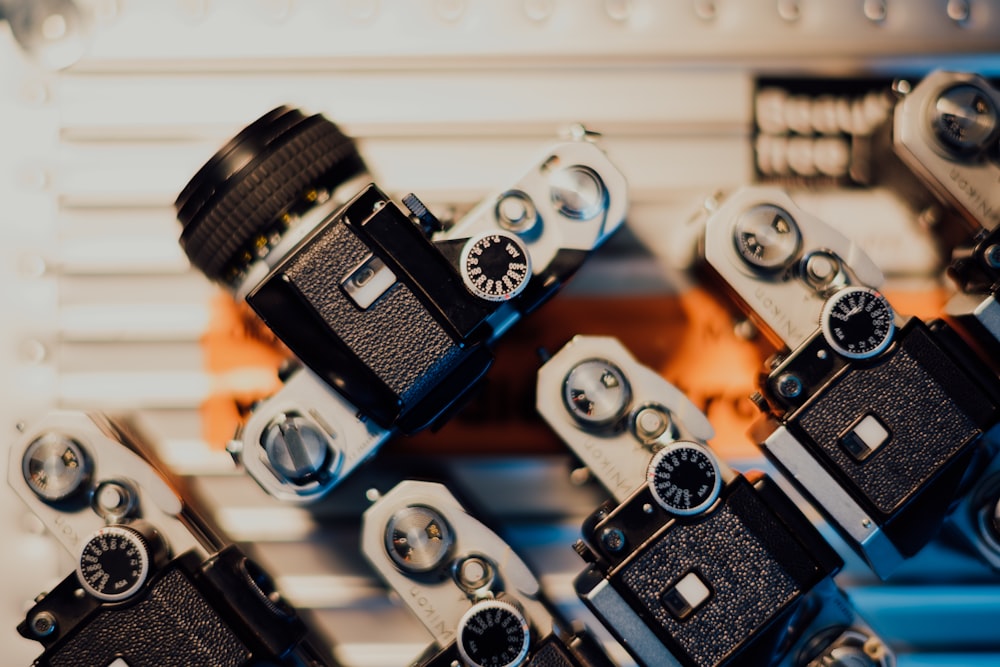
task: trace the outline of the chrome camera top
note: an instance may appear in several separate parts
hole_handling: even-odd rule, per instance
[[[186,503],[144,456],[140,445],[115,423],[99,415],[55,411],[27,428],[11,449],[8,482],[18,496],[76,561],[76,571],[47,593],[38,597],[18,630],[23,636],[39,641],[46,649],[35,665],[177,665],[210,667],[264,665],[310,666],[331,664],[306,641],[307,626],[277,592],[267,574],[233,545],[227,546]]]
[[[257,407],[231,449],[269,494],[304,503],[322,496],[394,432],[412,433],[448,418],[493,363],[492,346],[519,318],[551,297],[595,249],[624,222],[627,195],[625,179],[586,132],[579,128],[573,139],[554,145],[513,184],[486,199],[456,223],[446,227],[412,194],[402,198],[406,212],[368,180],[366,168],[352,140],[326,119],[281,106],[260,118],[223,147],[193,178],[174,203],[184,228],[180,242],[194,265],[246,301],[303,365],[286,377],[284,387]]]
[[[521,665],[580,667],[612,667],[609,660],[589,633],[573,631],[543,599],[538,581],[527,566],[500,537],[470,515],[442,484],[418,481],[404,481],[373,502],[363,515],[362,552],[383,580],[394,590],[434,638],[434,643],[415,664],[425,667],[517,667]]]
[[[960,322],[996,358],[1000,353],[1000,305],[996,300],[1000,287],[1000,91],[979,75],[938,70],[931,73],[911,90],[908,82],[898,82],[895,89],[901,96],[894,113],[893,142],[896,153],[925,186],[950,210],[956,213],[969,227],[968,237],[955,251],[949,274],[962,290],[946,305],[946,312]]]
[[[740,474],[725,464],[706,443],[714,431],[704,415],[677,388],[635,360],[616,338],[577,336],[542,366],[537,377],[537,410],[614,498],[586,519],[577,551],[591,564],[575,581],[579,596],[642,665],[682,667],[782,665],[788,667],[839,664],[879,667],[895,664],[887,647],[855,612],[832,580],[843,561],[788,497],[763,473]]]
[[[944,322],[899,317],[878,290],[882,275],[861,249],[826,224],[800,210],[783,191],[767,188],[744,188],[713,207],[705,223],[703,251],[705,263],[781,350],[761,380],[755,400],[765,414],[752,433],[767,455],[799,485],[881,577],[886,577],[905,559],[915,554],[938,532],[946,514],[962,491],[964,475],[979,455],[980,435],[997,421],[1000,398],[996,378],[974,362],[972,352]]]
[[[942,201],[959,211],[973,229],[991,231],[1000,226],[1000,194],[997,189],[1000,178],[1000,92],[985,79],[975,74],[939,70],[931,73],[910,90],[909,84],[898,83],[895,88],[901,96],[893,115],[893,143],[898,155]]]

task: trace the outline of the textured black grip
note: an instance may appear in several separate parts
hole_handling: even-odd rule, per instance
[[[230,627],[226,625],[184,573],[175,568],[161,579],[147,597],[137,604],[103,610],[73,635],[37,662],[38,667],[91,667],[110,664],[120,655],[130,667],[241,667],[251,658],[251,653]]]
[[[989,401],[936,343],[930,332],[914,320],[900,333],[898,345],[876,363],[852,367],[838,377],[789,418],[789,429],[838,472],[853,496],[862,498],[874,513],[887,517],[916,495],[951,460],[978,438],[993,412]],[[889,440],[863,461],[855,460],[841,443],[845,432],[864,415],[875,415],[890,433]],[[951,498],[941,498],[940,504],[947,506]]]
[[[579,663],[570,654],[558,639],[550,635],[543,640],[540,646],[535,649],[534,654],[528,662],[529,667],[580,667]]]
[[[674,519],[665,524],[654,515],[646,516],[642,509],[646,496],[639,492],[627,501],[625,513],[614,514],[596,528],[634,525],[642,520],[663,526],[642,543],[634,538],[642,532],[625,530],[628,543],[644,545],[613,570],[609,578],[613,586],[683,665],[716,665],[745,652],[768,654],[774,630],[808,591],[835,571],[840,562],[817,558],[776,512],[788,506],[776,508],[741,475],[724,487],[717,507],[702,515]],[[710,592],[708,598],[682,618],[669,609],[669,593],[680,580],[694,572]],[[612,626],[618,619],[605,619]]]
[[[221,281],[227,268],[237,261],[255,237],[270,229],[283,214],[300,201],[310,188],[331,188],[366,170],[365,166],[352,140],[341,132],[336,125],[319,115],[306,118],[300,112],[282,108],[266,115],[250,126],[218,152],[187,185],[175,203],[178,218],[184,226],[180,243],[192,263],[211,279]]]

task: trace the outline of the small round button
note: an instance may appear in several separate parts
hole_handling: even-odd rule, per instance
[[[517,667],[525,663],[530,645],[530,629],[526,617],[516,606],[504,600],[496,599],[488,599],[476,603],[465,613],[459,622],[457,646],[464,663],[473,667]]]
[[[483,234],[469,239],[461,252],[459,268],[464,283],[469,292],[482,299],[498,302],[508,300],[520,294],[527,285],[531,275],[530,256],[525,246],[514,234],[504,231],[497,231]]]
[[[825,339],[832,349],[842,356],[852,359],[864,359],[876,356],[882,352],[890,345],[895,328],[893,310],[884,296],[876,290],[861,285],[842,289],[827,300],[821,314],[821,328]]]
[[[654,498],[661,507],[671,513],[684,516],[700,513],[712,505],[718,496],[721,488],[721,477],[717,460],[707,447],[693,442],[680,441],[669,445],[655,454],[647,468],[647,484]]]
[[[143,587],[150,573],[152,556],[150,550],[150,539],[137,530],[123,525],[113,525],[98,530],[85,542],[78,558],[77,571],[78,579],[86,591],[100,600],[110,602],[124,600],[134,595]]]
[[[577,220],[589,220],[601,213],[606,207],[606,192],[601,178],[590,168],[578,165],[574,165],[557,171],[551,176],[550,185],[551,199],[556,208],[562,215]]]
[[[789,213],[774,205],[765,204],[752,207],[739,216],[733,229],[733,238],[736,249],[742,259],[752,267],[768,271],[776,271],[789,265],[798,254],[801,244],[801,234],[797,224]]]
[[[621,370],[615,365],[608,361],[600,359],[589,359],[576,364],[566,376],[563,386],[563,398],[565,406],[574,419],[585,426],[596,427],[614,424],[624,416],[631,399],[630,387]]]
[[[537,211],[530,197],[521,191],[512,190],[504,193],[498,200],[495,209],[495,215],[500,228],[519,234],[523,234],[531,230],[538,221]]]
[[[676,435],[676,431],[668,409],[659,405],[645,405],[635,411],[632,421],[633,431],[639,441],[647,445],[652,444],[664,438],[673,439]]]
[[[469,592],[477,591],[491,586],[495,580],[495,567],[484,557],[472,555],[462,559],[455,565],[455,572],[456,580],[463,589]]]
[[[131,483],[123,480],[107,480],[100,483],[95,490],[92,499],[92,505],[95,511],[109,523],[119,523],[132,514],[138,506],[139,494]]]
[[[979,87],[968,84],[959,84],[943,91],[936,100],[932,112],[931,124],[935,135],[946,148],[961,155],[977,152],[985,147],[996,135],[1000,121],[997,110],[990,98]]]
[[[55,432],[49,432],[34,440],[27,448],[22,458],[22,474],[30,489],[42,500],[49,503],[57,503],[65,501],[78,494],[90,484],[92,467],[89,457],[83,447],[73,439]]]
[[[450,527],[442,515],[431,508],[419,505],[414,505],[403,508],[391,516],[385,527],[385,543],[388,555],[402,571],[412,573],[427,573],[440,567],[449,558],[454,542],[454,538]]]

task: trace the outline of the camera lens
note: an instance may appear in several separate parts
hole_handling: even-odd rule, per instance
[[[180,243],[192,264],[213,280],[228,282],[270,246],[271,238],[284,232],[283,218],[313,206],[320,192],[331,192],[339,185],[365,172],[366,168],[352,139],[342,133],[336,125],[319,115],[307,116],[297,109],[283,106],[272,110],[244,129],[213,156],[196,174],[180,193],[174,205],[183,228]]]

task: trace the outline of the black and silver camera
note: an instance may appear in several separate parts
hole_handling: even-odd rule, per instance
[[[703,251],[705,263],[780,351],[761,378],[755,401],[765,414],[751,432],[768,457],[792,479],[883,579],[933,538],[983,456],[979,437],[998,420],[1000,401],[995,376],[985,370],[959,336],[940,319],[927,322],[899,316],[878,290],[883,275],[857,245],[823,222],[799,209],[782,190],[750,187],[713,204],[705,223]]]
[[[103,417],[77,412],[53,412],[26,430],[11,450],[8,481],[18,496],[75,559],[77,569],[51,590],[39,596],[18,629],[22,636],[39,641],[45,649],[34,665],[159,667],[313,666],[332,664],[306,638],[307,626],[279,594],[267,573],[233,545],[225,545],[143,456],[138,444],[119,425]]]
[[[956,248],[948,271],[961,290],[946,306],[946,312],[962,325],[992,359],[1000,358],[1000,305],[997,300],[1000,289],[1000,91],[980,75],[939,70],[932,73],[911,89],[909,82],[897,82],[895,88],[901,97],[894,111],[892,138],[896,154],[938,201],[966,224],[966,240]]]
[[[590,565],[576,580],[577,593],[639,663],[650,666],[818,666],[836,664],[883,667],[894,664],[893,655],[850,605],[831,577],[843,566],[839,556],[775,482],[761,472],[741,474],[728,467],[706,444],[714,431],[704,415],[677,388],[635,360],[616,338],[577,335],[541,367],[537,379],[537,410],[613,497],[586,520],[577,550]]]
[[[406,480],[376,500],[363,516],[362,552],[383,580],[394,590],[435,639],[433,645],[413,664],[422,667],[517,667],[521,665],[579,667],[612,667],[599,645],[585,630],[572,630],[544,599],[538,581],[529,568],[498,535],[470,515],[443,485],[436,483]]]
[[[292,350],[304,367],[286,376],[284,388],[257,407],[232,448],[252,476],[271,494],[291,501],[310,501],[327,492],[393,432],[411,433],[446,419],[492,365],[492,346],[509,327],[556,292],[593,250],[621,225],[627,208],[624,178],[582,129],[574,140],[556,144],[518,180],[447,228],[412,194],[403,198],[404,210],[368,180],[355,144],[327,119],[282,107],[263,116],[236,136],[205,165],[179,195],[175,205],[184,229],[180,241],[193,264],[251,306],[275,335]]]

